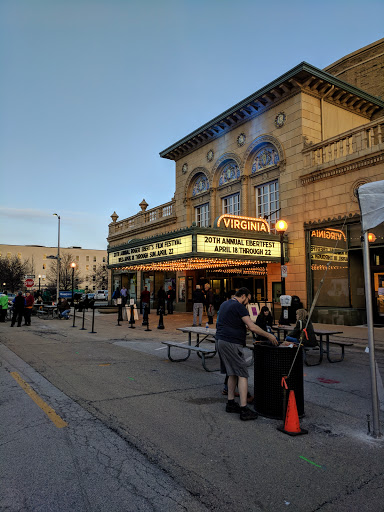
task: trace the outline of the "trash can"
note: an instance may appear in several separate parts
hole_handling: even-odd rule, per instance
[[[259,343],[254,345],[254,406],[255,410],[259,415],[275,419],[283,419],[283,408],[284,392],[281,383],[283,376],[287,376],[296,355],[297,348],[279,347]],[[303,374],[303,361],[302,348],[300,347],[289,378],[287,381],[288,388],[294,390],[299,418],[304,416],[304,397]]]

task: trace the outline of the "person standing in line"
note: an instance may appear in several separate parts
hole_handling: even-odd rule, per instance
[[[205,297],[203,292],[201,289],[200,285],[197,284],[195,289],[192,295],[193,305],[193,326],[197,326],[197,320],[197,316],[199,316],[199,323],[198,325],[201,326],[202,324],[202,319],[204,303]]]
[[[158,304],[157,311],[158,316],[160,313],[160,309],[161,307],[164,314],[165,312],[165,307],[166,293],[162,286],[160,286],[157,295]]]
[[[0,295],[0,322],[5,322],[6,314],[7,316],[8,304],[8,300],[9,300],[8,296],[7,291],[4,291],[2,295]]]
[[[205,302],[208,319],[208,324],[213,324],[214,308],[214,304],[213,306],[214,300],[214,295],[209,283],[205,283],[204,287],[205,291]]]
[[[141,310],[143,315],[144,313],[145,306],[149,306],[147,307],[150,308],[150,293],[148,290],[147,286],[145,286],[143,291],[141,293]]]
[[[120,293],[122,300],[122,305],[125,306],[127,302],[128,295],[128,291],[126,287],[124,285],[121,289]]]
[[[173,302],[175,297],[175,293],[171,285],[169,285],[167,293],[167,306],[168,314],[173,314]]]
[[[221,367],[221,373],[228,375],[228,401],[226,407],[226,412],[231,413],[239,413],[242,421],[253,420],[258,417],[257,413],[247,407],[248,377],[248,371],[243,349],[246,343],[246,337],[247,329],[266,338],[274,345],[279,345],[274,335],[264,331],[252,322],[246,307],[251,298],[251,293],[247,288],[243,287],[238,290],[233,298],[223,303],[220,308],[220,313],[216,328],[216,338]],[[235,390],[237,384],[240,396],[240,404],[235,401]]]
[[[17,319],[17,326],[20,327],[21,325],[22,318],[24,313],[25,303],[25,299],[23,296],[22,291],[19,291],[16,297],[14,298],[13,303],[13,314],[11,324],[12,328],[15,324]]]
[[[29,326],[31,325],[31,321],[32,309],[35,301],[33,296],[30,292],[26,292],[25,303],[24,315],[25,323],[24,325]]]

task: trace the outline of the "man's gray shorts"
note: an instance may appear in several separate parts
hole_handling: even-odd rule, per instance
[[[220,358],[221,369],[221,373],[228,375],[236,375],[236,376],[248,378],[248,371],[244,355],[244,349],[241,345],[222,340],[217,340],[217,345],[218,351]]]

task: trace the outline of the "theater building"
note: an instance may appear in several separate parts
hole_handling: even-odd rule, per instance
[[[125,285],[136,299],[145,285],[150,290],[154,307],[159,286],[172,287],[176,293],[176,310],[191,311],[192,292],[196,284],[210,283],[219,296],[245,285],[252,291],[255,300],[277,303],[281,290],[281,262],[284,257],[286,293],[299,296],[306,307],[310,306],[329,262],[328,269],[314,315],[315,321],[352,325],[365,323],[365,302],[360,219],[356,190],[363,183],[384,179],[384,79],[384,38],[341,59],[324,70],[303,62],[161,152],[159,156],[175,161],[176,187],[174,196],[169,202],[152,208],[143,200],[137,215],[121,220],[115,212],[111,215],[108,240],[108,263],[111,274],[111,288]],[[372,232],[370,251],[376,323],[384,323],[384,227],[380,226]],[[284,218],[288,226],[284,235],[276,231],[276,222]]]

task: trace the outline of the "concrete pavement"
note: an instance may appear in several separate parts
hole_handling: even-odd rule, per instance
[[[371,411],[368,356],[364,352],[366,327],[347,332],[362,344],[347,349],[343,363],[330,364],[326,359],[321,366],[305,368],[305,416],[300,423],[310,431],[307,436],[291,438],[275,430],[279,422],[265,418],[249,423],[240,422],[237,415],[224,413],[225,399],[221,394],[223,378],[219,373],[206,373],[195,353],[187,362],[169,363],[161,338],[185,342],[186,335],[176,330],[177,326],[191,325],[192,314],[175,314],[164,318],[165,330],[157,330],[158,316],[150,314],[150,331],[146,331],[139,320],[133,330],[126,321],[118,327],[116,315],[97,314],[95,318],[95,333],[91,333],[91,312],[87,312],[84,331],[79,318],[74,329],[72,321],[32,319],[32,327],[10,328],[9,324],[0,324],[1,342],[80,407],[108,428],[102,435],[108,437],[107,431],[118,434],[125,442],[134,447],[159,469],[171,476],[178,485],[184,500],[193,496],[200,502],[201,510],[266,511],[360,511],[381,512],[384,498],[382,484],[382,440],[375,441],[367,435],[367,416]],[[58,410],[72,429],[74,406],[59,403]],[[28,369],[20,368],[32,386],[40,386]],[[88,467],[87,460],[92,456],[85,445],[81,455],[83,467]],[[384,368],[384,354],[378,349],[377,361],[382,373]],[[55,394],[44,388],[46,402],[55,401]],[[83,475],[85,479],[100,472],[100,467]],[[107,496],[100,510],[109,510]],[[253,372],[251,368],[249,383],[253,388]],[[179,510],[190,510],[181,505]],[[13,433],[11,423],[7,429]]]

